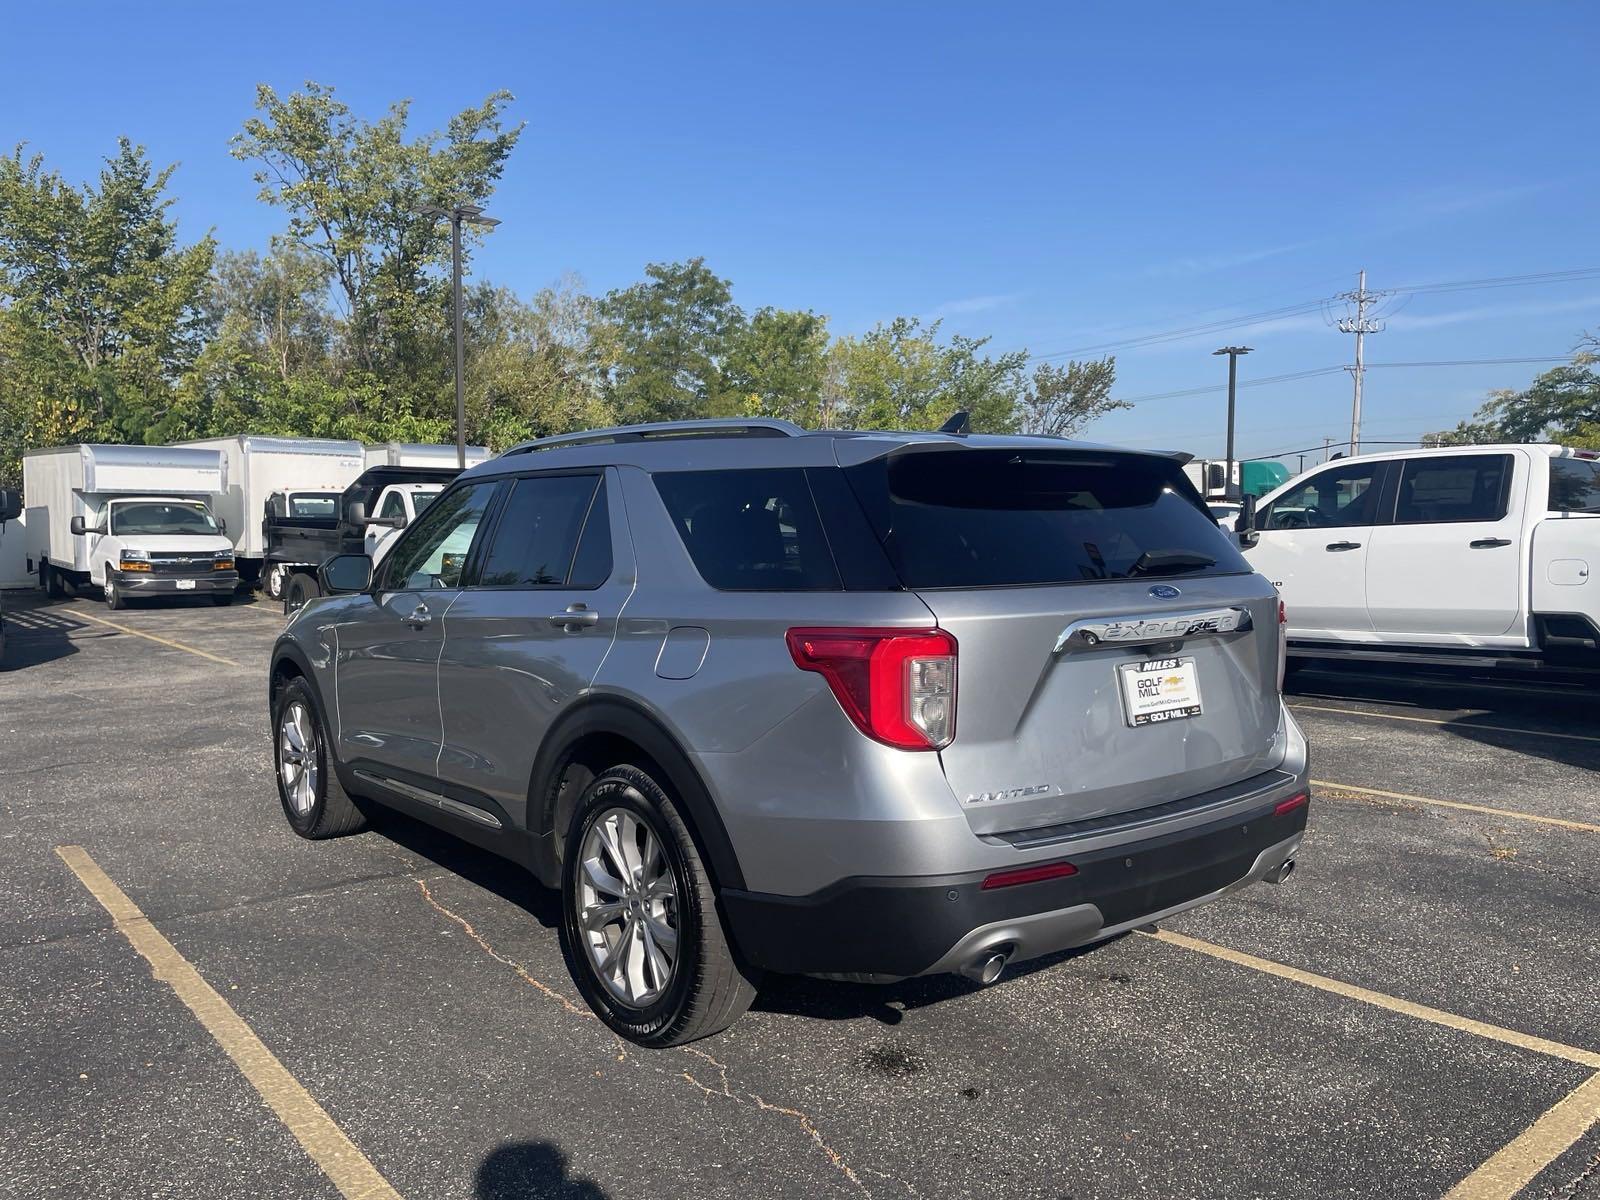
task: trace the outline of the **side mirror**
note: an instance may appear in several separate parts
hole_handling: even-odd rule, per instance
[[[71,518],[69,526],[71,534],[75,536],[83,536],[88,532],[84,518],[80,515],[76,515]]]
[[[373,563],[370,557],[363,554],[339,554],[331,557],[324,561],[318,569],[318,580],[323,592],[331,594],[346,594],[364,592],[371,586],[373,572]]]
[[[0,523],[17,519],[22,513],[22,496],[18,490],[9,488],[0,489]]]
[[[227,530],[227,525],[225,519],[219,517],[215,518],[219,533],[226,534]]]
[[[367,522],[366,507],[362,501],[352,501],[347,508],[348,523],[358,526],[363,525]]]
[[[1235,529],[1239,536],[1241,548],[1248,548],[1258,543],[1260,535],[1257,526],[1257,518],[1258,496],[1247,494],[1241,498],[1241,510],[1235,524]]]

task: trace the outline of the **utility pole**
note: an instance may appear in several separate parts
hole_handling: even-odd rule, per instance
[[[454,373],[458,467],[465,471],[466,463],[464,421],[464,355],[461,257],[462,253],[461,228],[463,221],[485,228],[497,226],[501,221],[484,215],[482,208],[469,203],[448,208],[430,204],[418,210],[421,214],[450,219],[452,228],[452,245]]]
[[[1228,400],[1226,437],[1226,471],[1224,483],[1224,495],[1230,499],[1235,498],[1236,492],[1233,482],[1234,475],[1237,362],[1239,356],[1251,352],[1251,347],[1229,346],[1214,351],[1214,356],[1225,355],[1229,356]]]
[[[1329,461],[1332,440],[1331,436],[1324,436],[1324,453],[1322,462],[1325,463]]]
[[[1380,332],[1384,329],[1382,322],[1367,319],[1368,309],[1381,297],[1381,293],[1368,292],[1365,285],[1366,273],[1363,268],[1359,273],[1357,291],[1342,294],[1342,298],[1355,305],[1355,315],[1339,321],[1337,327],[1341,332],[1355,334],[1355,360],[1352,372],[1354,381],[1351,424],[1350,455],[1359,454],[1364,368],[1364,335]]]

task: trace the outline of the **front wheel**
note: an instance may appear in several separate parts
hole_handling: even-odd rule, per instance
[[[288,681],[277,695],[273,708],[274,758],[280,801],[289,824],[302,837],[315,840],[361,831],[366,825],[365,817],[341,785],[335,772],[319,708],[305,679],[297,678]]]
[[[672,798],[647,772],[631,766],[615,766],[595,778],[584,792],[567,835],[563,865],[561,942],[568,968],[590,1008],[617,1034],[648,1048],[679,1045],[722,1031],[747,1010],[755,994],[754,979],[736,960],[717,911],[714,889],[694,841]]]
[[[288,616],[299,610],[308,601],[320,595],[320,589],[314,577],[302,572],[297,572],[288,580],[284,594],[284,615]]]
[[[110,610],[116,611],[124,609],[126,605],[126,597],[116,583],[114,576],[108,568],[105,574],[104,593],[105,603]]]

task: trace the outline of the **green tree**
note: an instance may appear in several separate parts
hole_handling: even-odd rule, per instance
[[[707,268],[702,257],[684,263],[648,264],[644,281],[622,290],[613,290],[599,302],[598,316],[611,327],[604,335],[613,341],[615,359],[608,378],[608,398],[622,419],[631,422],[683,419],[707,415],[723,390],[722,361],[744,319],[732,299],[728,282]]]
[[[1020,401],[1021,428],[1027,433],[1062,438],[1072,437],[1108,412],[1131,408],[1131,403],[1111,398],[1110,393],[1115,381],[1115,360],[1110,356],[1100,359],[1083,361],[1071,360],[1059,366],[1043,362],[1037,364]]]
[[[827,403],[831,425],[869,429],[935,429],[957,410],[969,411],[973,429],[982,432],[1012,432],[1018,428],[1026,351],[1009,352],[992,358],[981,352],[989,340],[955,336],[945,345],[938,340],[939,321],[923,326],[918,319],[901,317],[880,325],[860,337],[837,338],[830,349]]]
[[[732,335],[723,363],[722,402],[730,414],[782,418],[809,428],[823,424],[822,399],[827,372],[828,342],[826,319],[810,311],[791,311],[766,307],[759,310]]]
[[[1442,445],[1505,442],[1554,442],[1578,447],[1600,448],[1600,356],[1587,348],[1593,341],[1587,338],[1572,362],[1538,375],[1529,387],[1520,391],[1507,389],[1493,392],[1472,418],[1452,429],[1424,435],[1424,443]]]
[[[376,123],[355,117],[329,86],[312,83],[283,99],[268,85],[257,87],[257,111],[231,143],[234,157],[257,162],[261,199],[288,212],[287,239],[323,260],[342,299],[346,355],[353,368],[382,375],[416,398],[442,403],[449,358],[439,345],[447,333],[449,232],[447,224],[419,212],[424,206],[487,202],[524,126],[506,127],[503,119],[510,93],[498,92],[452,118],[445,129],[406,140],[409,102],[398,102]],[[483,236],[469,226],[463,233],[469,249]]]
[[[203,301],[216,246],[210,236],[180,247],[166,192],[174,167],[155,171],[143,148],[123,139],[95,182],[78,189],[44,166],[42,155],[24,157],[22,147],[0,162],[0,384],[0,424],[8,440],[0,449],[1,470],[13,477],[21,448],[84,438],[141,441],[169,406],[175,384],[196,360],[211,329]]]

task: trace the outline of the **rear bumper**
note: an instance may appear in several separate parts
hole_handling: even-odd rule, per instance
[[[935,877],[846,879],[808,896],[791,897],[724,889],[721,901],[737,947],[751,965],[785,973],[869,976],[884,980],[956,970],[978,957],[1005,949],[1013,962],[1085,944],[1220,897],[1259,880],[1297,855],[1307,819],[1308,803],[1276,815],[1276,804],[1307,789],[1296,781],[1246,811],[1215,822],[1079,854],[1063,843],[1060,853],[1027,863],[1069,861],[1078,869],[1072,876],[986,890],[980,886],[990,871]]]
[[[112,570],[110,573],[118,587],[128,594],[146,595],[169,594],[179,595],[231,593],[237,589],[239,577],[236,571],[217,571],[191,577],[182,577]],[[180,582],[190,586],[179,587]]]

